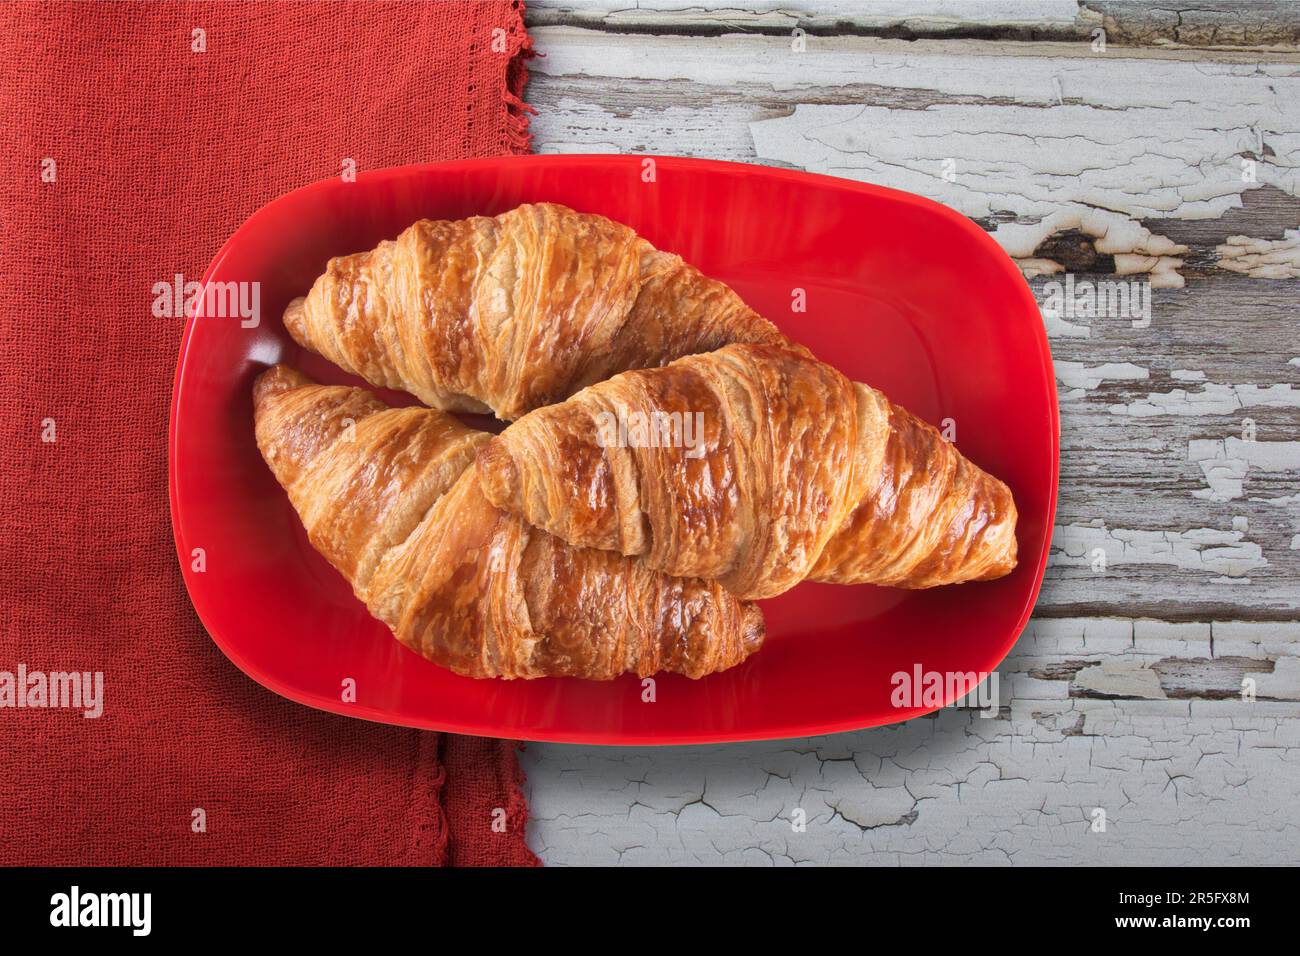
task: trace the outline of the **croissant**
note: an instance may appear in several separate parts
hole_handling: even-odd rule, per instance
[[[496,217],[474,217],[457,221],[420,221],[373,250],[332,259],[307,296],[289,303],[283,324],[298,343],[376,386],[405,390],[429,406],[452,411],[491,412],[509,421],[625,370],[659,366],[677,358],[738,342],[793,345],[723,283],[707,278],[675,255],[659,251],[625,225],[553,204],[523,205]]]
[[[641,556],[650,566],[674,575],[715,579],[744,600],[775,596],[803,580],[921,588],[1006,575],[1016,564],[1016,507],[1007,486],[970,463],[934,429],[871,388],[804,354],[772,346],[734,345],[654,369],[630,371],[580,391],[566,402],[527,414],[477,450],[477,475],[490,502],[575,545]]]
[[[357,596],[406,646],[456,673],[473,677],[532,678],[555,675],[607,680],[628,671],[643,676],[662,670],[697,678],[738,664],[761,645],[764,631],[761,613],[712,582],[676,579],[610,552],[574,548],[493,507],[483,496],[472,467],[476,451],[491,435],[470,429],[445,413],[422,408],[389,408],[364,389],[320,386],[283,364],[261,374],[253,387],[257,446],[301,518],[313,546],[349,580]]]

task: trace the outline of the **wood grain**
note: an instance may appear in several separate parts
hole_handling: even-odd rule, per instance
[[[798,27],[811,34],[946,39],[1091,40],[1097,28],[1105,29],[1109,42],[1135,46],[1182,46],[1202,48],[1283,48],[1300,43],[1300,11],[1288,2],[1182,2],[1166,3],[1057,0],[986,0],[976,3],[953,0],[875,0],[865,3],[759,0],[710,8],[696,0],[585,0],[579,3],[548,2],[529,5],[528,20],[533,27],[564,25],[614,32],[693,36],[714,35],[731,32],[785,34]]]

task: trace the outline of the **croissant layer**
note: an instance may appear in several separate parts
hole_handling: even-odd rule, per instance
[[[457,673],[474,677],[531,678],[557,675],[607,680],[629,671],[643,676],[665,670],[697,678],[738,664],[761,645],[764,625],[758,608],[735,598],[716,582],[673,578],[633,559],[610,552],[573,547],[490,504],[471,467],[477,450],[490,438],[439,411],[420,408],[391,409],[364,390],[316,385],[292,369],[279,365],[260,376],[253,390],[258,447],[302,520],[312,545],[348,579],[359,599],[410,648]]]
[[[523,205],[499,216],[450,221],[421,221],[370,251],[333,259],[306,297],[292,301],[283,320],[296,341],[375,385],[406,390],[430,406],[447,410],[490,411],[507,420],[563,399],[583,387],[628,369],[659,366],[684,355],[713,350],[731,342],[790,343],[724,284],[706,277],[674,255],[659,251],[626,226],[555,204]]]
[[[775,596],[805,579],[842,583],[871,583],[918,588],[1000,576],[1014,568],[1016,508],[1007,487],[968,461],[935,430],[878,393],[805,354],[774,346],[734,345],[681,359],[665,367],[627,372],[581,391],[564,403],[532,412],[478,449],[477,472],[488,500],[575,545],[642,556],[648,565],[669,573],[715,579],[744,599]]]

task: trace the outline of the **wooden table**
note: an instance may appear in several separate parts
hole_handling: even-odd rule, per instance
[[[528,91],[537,152],[655,152],[788,166],[907,189],[941,201],[976,219],[1020,262],[1042,302],[1057,369],[1063,437],[1059,505],[1050,566],[1033,621],[1001,669],[1001,712],[991,720],[954,708],[903,725],[814,739],[671,750],[530,745],[524,757],[531,794],[531,843],[548,864],[1034,863],[1063,864],[1298,863],[1300,855],[1300,333],[1300,9],[1279,3],[756,3],[710,15],[686,0],[565,4],[532,0],[527,13],[539,52]],[[1152,290],[1149,317],[1073,312],[1051,294],[1068,277],[1076,285],[1109,281]]]

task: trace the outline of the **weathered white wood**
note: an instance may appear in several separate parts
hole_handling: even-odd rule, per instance
[[[1245,441],[1234,436],[1225,440],[1194,440],[1189,442],[1188,458],[1200,467],[1206,479],[1207,488],[1194,491],[1193,496],[1216,501],[1228,501],[1241,498],[1245,493],[1245,484],[1253,469],[1269,472],[1292,472],[1300,475],[1300,441]],[[1290,499],[1263,499],[1276,503],[1294,503],[1294,495]]]
[[[1168,864],[1295,863],[1300,827],[1292,813],[1300,733],[1300,625],[1247,622],[1164,623],[1110,618],[1035,621],[999,671],[1002,709],[995,718],[955,708],[903,725],[823,738],[672,750],[530,746],[524,757],[531,793],[530,841],[550,864],[793,863]],[[1106,812],[1106,832],[1091,830],[1097,807]],[[797,808],[807,816],[806,831],[793,828]],[[1242,699],[1245,680],[1253,682],[1254,700]]]
[[[1245,622],[1164,623],[1110,618],[1036,621],[999,670],[1002,705],[996,718],[954,709],[898,726],[815,739],[666,750],[529,746],[524,758],[530,789],[530,842],[549,864],[863,864],[1187,864],[1294,863],[1300,835],[1293,806],[1300,734],[1300,625]],[[1105,809],[1106,832],[1092,832],[1093,812]],[[797,808],[806,813],[806,831],[794,830]],[[1256,700],[1243,699],[1243,679],[1252,681]]]
[[[528,19],[531,26],[570,25],[621,32],[646,32],[688,34],[723,31],[735,32],[803,30],[869,34],[890,32],[906,35],[966,35],[979,31],[1034,31],[1037,36],[1077,37],[1094,24],[1100,27],[1103,15],[1084,10],[1073,0],[990,0],[976,4],[959,0],[873,0],[869,3],[826,0],[811,3],[768,0],[711,5],[692,0],[589,0],[578,3],[549,3],[529,6]]]
[[[523,757],[530,787],[530,842],[549,864],[1074,864],[1294,864],[1300,835],[1293,808],[1300,729],[1300,640],[1297,626],[1239,622],[1166,625],[1115,619],[1039,621],[1027,632],[999,672],[1003,708],[995,718],[953,709],[902,725],[823,738],[671,750],[530,746]],[[1105,812],[1106,832],[1093,832],[1097,809]],[[1252,682],[1255,700],[1243,700],[1243,680]],[[796,829],[801,810],[807,828]]]
[[[1149,327],[1137,328],[1127,319],[1072,316],[1067,330],[1049,328],[1057,372],[1062,424],[1060,498],[1051,564],[1038,608],[1040,614],[1125,610],[1132,614],[1241,616],[1295,614],[1300,608],[1300,554],[1291,544],[1300,530],[1300,458],[1293,447],[1300,436],[1300,375],[1291,360],[1300,346],[1293,319],[1300,292],[1294,281],[1256,281],[1227,277],[1194,279],[1186,289],[1154,292]],[[1043,301],[1046,278],[1030,283]],[[1097,548],[1101,548],[1105,570],[1095,569]]]
[[[1087,44],[908,43],[859,37],[806,38],[801,52],[786,38],[751,36],[691,38],[616,35],[564,28],[535,30],[547,57],[538,65],[531,98],[546,105],[534,124],[540,151],[646,150],[653,141],[658,151],[767,162],[868,181],[925,194],[993,226],[993,234],[1031,275],[1061,271],[1066,266],[1039,251],[1053,237],[1073,232],[1088,237],[1095,254],[1112,258],[1118,274],[1150,274],[1156,287],[1179,287],[1188,246],[1159,233],[1161,220],[1215,220],[1242,208],[1244,193],[1270,187],[1294,202],[1300,183],[1300,65],[1277,62],[1247,65],[1141,58],[1119,52],[1093,53]],[[1263,277],[1284,277],[1295,249],[1273,244],[1283,236],[1260,235],[1208,246],[1206,256],[1225,256],[1231,271]],[[644,105],[592,102],[548,99],[547,76],[569,83],[591,77],[633,89]],[[1300,202],[1289,226],[1300,224]],[[785,108],[773,117],[773,101]]]
[[[995,37],[1029,39],[1091,39],[1098,28],[1104,29],[1110,43],[1206,47],[1294,47],[1300,34],[1300,15],[1291,2],[1191,2],[1163,3],[1042,0],[824,0],[793,2],[786,0],[757,0],[713,6],[694,0],[585,0],[529,6],[528,21],[532,26],[567,25],[616,31],[691,34],[714,32],[790,31],[796,27],[810,32],[907,37]]]
[[[1293,44],[1299,5],[1269,15],[1268,5],[1088,3],[1073,13],[1055,4],[1038,29],[1024,25],[1022,4],[981,5],[855,8],[838,27],[830,3],[752,3],[721,13],[666,0],[587,7],[584,30],[562,4],[530,5],[534,34],[542,53],[529,89],[538,151],[661,152],[799,167],[901,187],[945,201],[975,218],[1016,256],[1046,308],[1054,281],[1150,280],[1150,319],[1071,309],[1046,312],[1062,407],[1060,499],[1051,559],[1034,620],[1000,671],[1002,709],[994,719],[955,709],[905,725],[813,740],[661,750],[529,746],[532,844],[548,863],[1294,863],[1300,853],[1300,822],[1292,811],[1300,777],[1300,344],[1297,332],[1300,129],[1300,61]],[[1094,54],[1087,33],[1098,20],[1107,25],[1108,51]],[[1223,48],[1247,43],[1291,45],[1268,53]],[[793,25],[807,30],[803,54],[790,49]],[[1107,831],[1091,832],[1093,809],[1106,810]],[[806,832],[791,829],[795,807],[807,813]]]

